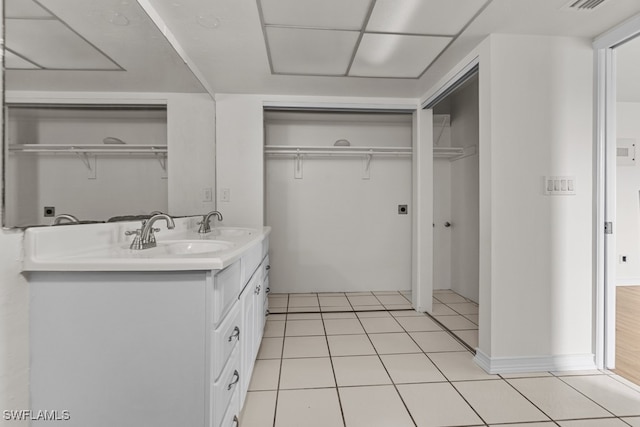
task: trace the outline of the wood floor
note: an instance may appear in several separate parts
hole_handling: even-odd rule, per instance
[[[616,288],[616,367],[615,372],[624,377],[640,385],[640,286],[622,286]]]

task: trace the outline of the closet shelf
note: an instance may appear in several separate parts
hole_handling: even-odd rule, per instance
[[[9,144],[7,149],[11,152],[22,153],[63,153],[86,154],[98,154],[102,153],[119,154],[167,154],[167,146],[151,145],[102,145],[94,144],[90,145],[48,144]]]
[[[412,152],[412,147],[357,147],[351,146],[347,147],[325,146],[320,147],[316,146],[284,146],[266,145],[264,151],[266,155],[275,156],[281,155],[284,156],[295,155],[293,156],[304,155],[331,156],[355,156],[372,155],[401,156],[411,156]]]

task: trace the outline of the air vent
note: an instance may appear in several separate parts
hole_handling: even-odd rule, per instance
[[[603,4],[607,0],[572,0],[562,7],[563,10],[578,11],[590,12],[594,10],[599,6]]]

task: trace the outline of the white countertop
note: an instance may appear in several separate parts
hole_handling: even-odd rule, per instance
[[[155,223],[161,230],[155,233],[158,248],[132,250],[128,248],[133,237],[124,235],[124,231],[140,228],[140,222],[70,225],[50,227],[37,227],[25,230],[23,271],[171,271],[216,270],[223,269],[241,257],[244,252],[255,245],[259,244],[270,234],[270,227],[251,228],[237,227],[213,227],[211,232],[206,234],[198,234],[196,222],[202,217],[175,218],[176,227],[172,230],[167,229],[163,220]],[[189,253],[187,249],[177,254],[166,249],[177,246],[186,248],[195,242],[195,247],[200,242],[218,242],[221,249],[209,252]]]

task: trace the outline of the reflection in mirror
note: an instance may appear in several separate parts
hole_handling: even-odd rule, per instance
[[[137,2],[116,0],[5,0],[5,118],[5,126],[4,227],[52,224],[55,214],[71,214],[83,221],[105,221],[114,216],[147,214],[154,210],[167,211],[167,97],[158,94],[207,92]]]

